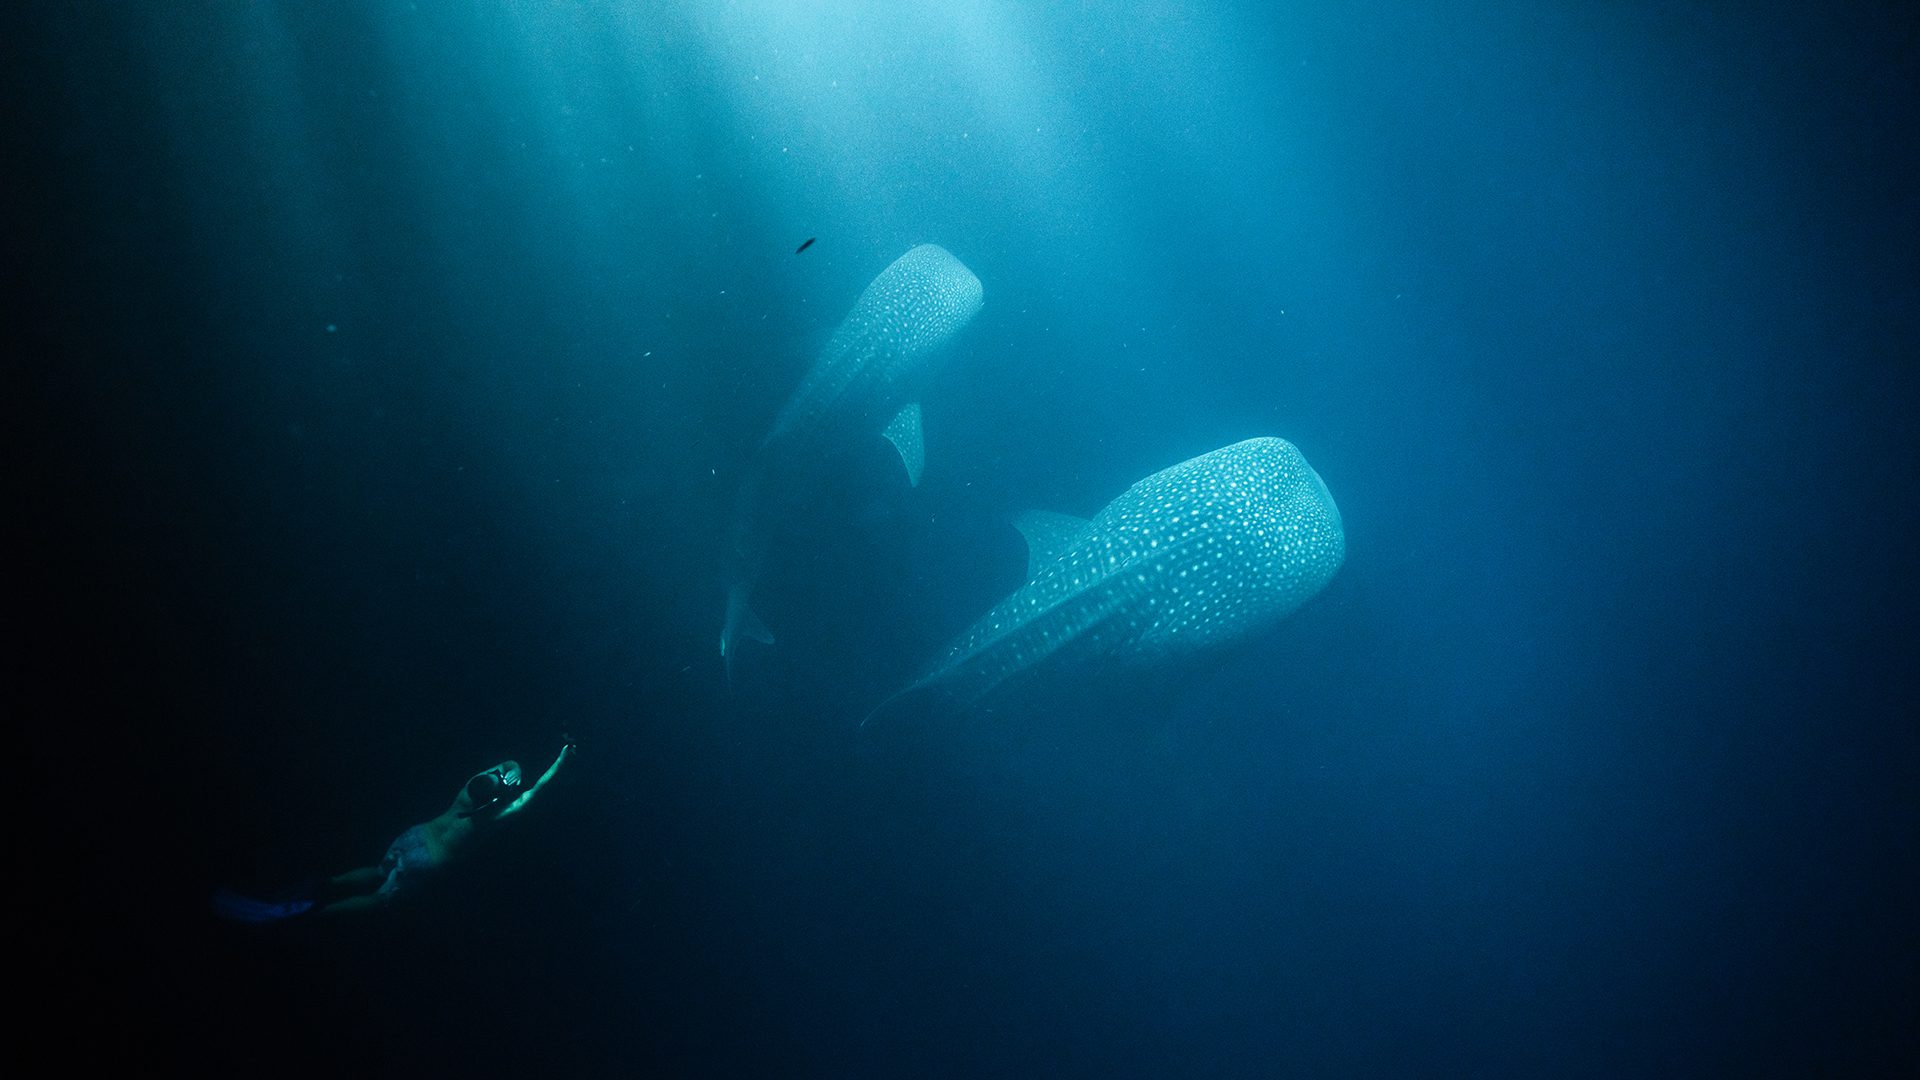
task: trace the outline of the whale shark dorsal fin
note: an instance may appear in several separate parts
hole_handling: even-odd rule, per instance
[[[896,414],[883,433],[899,453],[907,472],[910,485],[917,487],[920,481],[924,464],[924,446],[921,422],[921,405],[916,401],[909,403]]]
[[[1076,538],[1090,526],[1089,520],[1058,513],[1045,511],[1027,511],[1015,517],[1012,522],[1027,542],[1029,555],[1027,574],[1028,580],[1032,580],[1044,566],[1063,554]]]

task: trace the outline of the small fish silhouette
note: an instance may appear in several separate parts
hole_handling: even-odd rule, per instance
[[[814,243],[816,238],[809,237],[794,250],[796,255],[804,251]]]

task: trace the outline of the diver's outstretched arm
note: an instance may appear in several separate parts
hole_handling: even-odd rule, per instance
[[[499,812],[498,817],[505,818],[518,812],[530,804],[546,785],[559,774],[566,762],[572,757],[576,750],[575,744],[569,741],[562,749],[552,764],[534,785]]]

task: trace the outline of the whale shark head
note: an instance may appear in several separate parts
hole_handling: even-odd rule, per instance
[[[920,244],[900,256],[867,286],[842,324],[841,334],[865,341],[873,350],[870,355],[891,364],[909,363],[944,342],[982,308],[985,294],[980,280],[960,260],[938,244]]]
[[[821,452],[837,443],[877,432],[909,402],[946,344],[984,305],[982,282],[960,260],[938,244],[920,244],[898,257],[867,285],[828,340],[800,385],[784,404],[762,446],[791,440]]]
[[[1344,561],[1345,543],[1341,517],[1325,482],[1292,443],[1277,437],[1250,439],[1181,463],[1141,481],[1101,513],[1112,518],[1110,546],[1177,549],[1178,556],[1168,560],[1147,603],[1156,613],[1123,651],[1144,654],[1193,650],[1246,635],[1291,613],[1326,586]]]

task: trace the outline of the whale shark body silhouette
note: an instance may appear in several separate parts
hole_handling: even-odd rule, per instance
[[[913,699],[931,698],[945,708],[965,708],[1024,671],[1073,658],[1149,663],[1226,644],[1258,632],[1296,610],[1330,581],[1344,560],[1345,542],[1340,514],[1324,482],[1289,441],[1270,437],[1243,441],[1172,466],[1139,481],[1088,520],[1039,511],[1015,520],[1029,545],[1028,581],[957,638],[937,663],[868,716],[867,723]]]
[[[912,485],[918,484],[925,462],[917,392],[945,344],[980,311],[984,293],[979,279],[953,255],[937,245],[922,244],[901,255],[868,285],[835,331],[761,443],[737,501],[728,556],[732,565],[725,618],[718,647],[730,673],[742,637],[772,644],[773,636],[749,605],[766,557],[765,515],[802,504],[828,468],[860,440],[881,433],[897,448]]]

